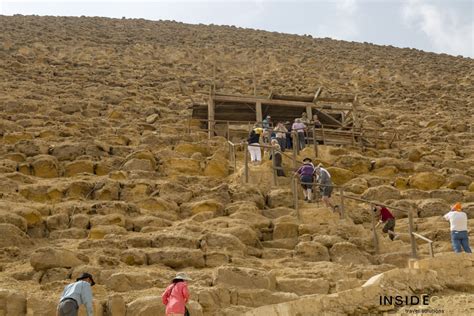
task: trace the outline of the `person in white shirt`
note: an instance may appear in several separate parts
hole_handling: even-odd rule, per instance
[[[79,307],[82,303],[86,306],[87,316],[93,316],[93,303],[92,292],[91,288],[95,283],[91,274],[87,273],[83,273],[74,283],[70,284],[65,287],[60,299],[57,311],[57,316],[77,316]]]
[[[450,222],[451,237],[452,245],[454,252],[459,253],[463,250],[467,253],[472,253],[469,244],[469,236],[467,228],[468,221],[466,212],[462,212],[462,207],[461,203],[457,203],[452,206],[450,213],[449,212],[443,216],[446,220]]]

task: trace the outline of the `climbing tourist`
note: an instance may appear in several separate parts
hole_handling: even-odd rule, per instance
[[[459,253],[463,250],[467,253],[472,253],[471,249],[469,245],[469,236],[467,227],[468,225],[468,221],[467,214],[462,211],[462,206],[460,202],[454,204],[450,211],[443,216],[446,220],[450,222],[451,239],[452,245],[454,252]]]
[[[189,315],[186,305],[189,299],[189,292],[186,280],[187,281],[193,280],[184,272],[180,272],[173,278],[172,282],[166,289],[162,295],[162,301],[165,306],[166,304],[166,316],[178,316]]]
[[[292,130],[296,133],[298,142],[298,146],[299,150],[302,150],[305,146],[305,135],[306,125],[301,122],[301,119],[297,118],[294,122],[292,126]],[[292,145],[297,145],[295,144],[294,144]]]
[[[281,148],[282,153],[285,150],[286,146],[286,135],[288,131],[286,127],[284,126],[282,122],[279,122],[275,128],[274,129],[276,139]]]
[[[272,139],[271,144],[273,148],[273,155],[270,156],[270,160],[275,159],[275,161],[274,165],[277,171],[277,176],[282,176],[284,177],[285,175],[282,164],[282,160],[281,147],[278,142],[277,139]]]
[[[312,123],[315,128],[321,128],[322,126],[322,125],[319,119],[318,115],[314,114],[316,115],[313,115],[313,118]]]
[[[292,136],[291,138],[292,132],[292,126],[291,122],[287,121],[284,124],[284,125],[287,130],[286,134],[285,132],[286,140],[286,149],[292,149]]]
[[[95,283],[91,274],[87,273],[83,273],[80,277],[76,279],[76,282],[70,284],[65,287],[61,296],[57,310],[57,316],[77,316],[79,307],[82,304],[84,304],[86,308],[87,316],[93,316],[93,303],[92,290],[91,288]]]
[[[316,177],[316,181],[319,186],[319,188],[322,199],[326,206],[331,208],[334,212],[338,212],[338,206],[333,206],[333,205],[330,199],[332,194],[333,186],[330,173],[324,168],[320,164],[314,168],[314,173]]]
[[[373,212],[377,214],[380,218],[376,226],[377,228],[380,224],[385,223],[385,224],[382,230],[384,233],[388,233],[390,240],[394,240],[398,237],[397,236],[394,231],[395,225],[395,218],[393,214],[391,213],[389,209],[384,206],[380,205],[375,205],[373,208]]]
[[[300,118],[299,118],[301,122],[305,124],[306,125],[308,125],[310,122],[309,118],[307,117],[307,113],[305,112],[303,112]]]
[[[312,160],[309,158],[304,158],[303,161],[303,165],[295,172],[295,176],[299,175],[302,188],[303,188],[304,200],[310,202],[312,201],[312,191],[313,181],[314,165],[312,164]]]
[[[262,122],[263,132],[263,139],[262,139],[265,144],[269,144],[272,136],[273,131],[272,130],[272,123],[271,116],[269,115],[267,115],[265,119],[264,118]]]
[[[262,128],[255,127],[250,133],[249,135],[248,142],[248,152],[250,153],[251,161],[253,164],[257,164],[261,162],[261,150],[259,146],[260,146],[260,137],[262,133]]]

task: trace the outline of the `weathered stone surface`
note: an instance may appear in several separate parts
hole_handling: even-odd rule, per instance
[[[383,185],[381,186],[373,187],[369,188],[362,194],[362,198],[373,201],[379,201],[383,202],[390,199],[395,200],[401,199],[401,195],[398,189],[395,188],[387,185]]]
[[[6,223],[0,223],[0,248],[4,247],[8,247],[12,245],[21,246],[30,246],[32,243],[27,235],[21,230],[16,226]]]
[[[275,190],[271,190],[267,195],[267,204],[270,208],[285,207],[292,207],[293,205],[293,197],[290,189],[276,189]]]
[[[107,288],[116,292],[127,292],[135,290],[139,290],[148,288],[152,287],[152,282],[150,276],[144,273],[140,273],[136,272],[135,273],[127,272],[119,272],[113,274],[107,279],[105,284]]]
[[[25,293],[20,292],[8,289],[0,289],[0,313],[2,312],[6,315],[17,316],[21,316],[26,315],[27,309],[26,305],[27,299]]]
[[[277,278],[277,290],[284,292],[289,292],[294,293],[298,295],[325,294],[329,293],[330,284],[327,280],[320,278],[316,279],[296,278]]]
[[[84,263],[82,262],[74,252],[62,249],[47,247],[36,249],[30,257],[30,263],[33,268],[38,271],[41,270],[47,270],[53,268],[69,268],[78,266]]]
[[[65,176],[66,176],[70,177],[81,173],[85,173],[94,174],[94,164],[92,161],[88,160],[79,160],[66,164],[65,169]]]
[[[295,255],[303,260],[308,261],[329,261],[330,258],[328,249],[325,246],[318,242],[312,241],[306,242],[301,242],[296,245],[295,250]]]
[[[170,267],[175,269],[179,269],[187,267],[191,267],[202,268],[205,266],[204,255],[202,251],[197,249],[179,248],[161,248],[161,249],[148,252],[147,257],[148,264],[162,264]]]
[[[327,169],[330,174],[331,174],[331,178],[334,184],[338,185],[342,185],[346,183],[356,177],[355,173],[349,170],[341,168],[335,167],[328,167]]]
[[[128,304],[127,305],[127,309],[126,316],[165,316],[165,306],[162,304],[160,296],[147,296],[141,297],[136,299]]]
[[[253,289],[263,289],[274,290],[276,286],[276,280],[274,275],[266,271],[246,268],[229,267],[225,266],[217,269],[213,277],[213,285],[225,285],[238,287],[242,288]]]
[[[218,215],[223,213],[224,208],[223,204],[213,199],[208,199],[210,200],[205,200],[201,201],[185,203],[181,205],[181,212],[185,214],[194,215],[203,212],[213,212],[213,213]]]
[[[409,187],[422,190],[433,190],[438,189],[445,183],[446,179],[441,174],[429,172],[423,172],[416,174],[409,179]]]
[[[353,264],[368,264],[369,262],[367,256],[360,251],[355,245],[349,242],[340,242],[342,243],[337,243],[332,246],[329,251],[331,259],[331,261],[339,263],[348,264],[352,263]]]
[[[54,157],[45,155],[37,158],[31,163],[31,165],[33,172],[32,174],[35,176],[45,178],[54,178],[59,176],[58,162]]]

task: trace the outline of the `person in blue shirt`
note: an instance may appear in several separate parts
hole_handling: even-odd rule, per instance
[[[84,304],[87,312],[87,316],[93,316],[93,303],[92,290],[91,288],[95,283],[91,274],[87,273],[83,273],[74,283],[70,284],[65,287],[61,296],[57,310],[57,316],[78,316],[78,310],[80,305]]]

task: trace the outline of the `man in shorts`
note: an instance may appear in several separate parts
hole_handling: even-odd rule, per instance
[[[322,200],[326,206],[331,208],[334,212],[338,212],[338,205],[334,206],[330,200],[333,188],[333,186],[330,173],[324,168],[320,164],[314,169],[314,173],[316,176],[316,181],[319,186]]]

